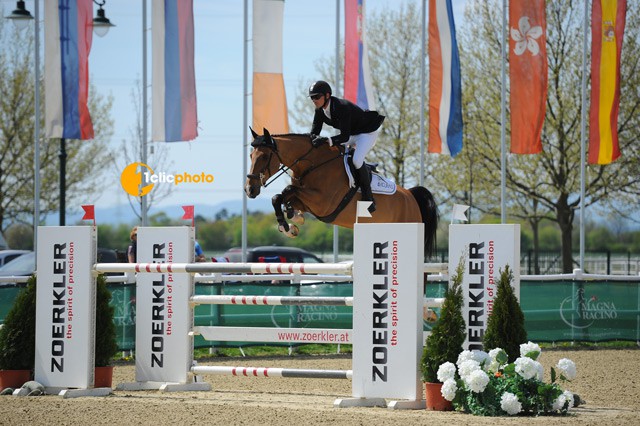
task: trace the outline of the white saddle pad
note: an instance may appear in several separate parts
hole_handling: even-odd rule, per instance
[[[376,173],[372,173],[371,188],[372,192],[376,194],[380,194],[391,195],[396,192],[396,183],[392,180],[388,178],[382,176]],[[352,174],[347,160],[347,156],[343,156],[345,169],[349,180],[350,187],[355,187],[355,180]]]

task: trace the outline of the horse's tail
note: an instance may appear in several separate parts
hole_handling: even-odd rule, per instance
[[[436,240],[436,231],[438,226],[439,216],[439,212],[432,193],[424,187],[420,186],[414,187],[409,189],[409,190],[416,200],[421,212],[422,220],[425,226],[424,244],[425,252],[425,257],[431,256],[434,252]]]

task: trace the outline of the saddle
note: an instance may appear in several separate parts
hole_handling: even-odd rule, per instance
[[[371,191],[375,194],[393,195],[396,191],[396,183],[392,180],[381,175],[377,170],[378,163],[370,163],[364,162],[369,172]],[[346,150],[343,158],[345,167],[345,171],[349,180],[349,186],[353,188],[356,186],[355,176],[357,172],[352,160],[353,154],[353,150],[351,149]]]

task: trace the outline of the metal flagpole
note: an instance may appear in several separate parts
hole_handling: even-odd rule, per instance
[[[425,163],[425,93],[426,67],[425,63],[426,59],[425,51],[426,35],[426,0],[422,0],[422,22],[421,45],[421,57],[420,68],[421,80],[420,113],[420,168],[419,185],[424,187]]]
[[[147,83],[148,85],[147,76],[147,0],[142,0],[142,54],[143,58],[142,71],[142,125],[141,156],[141,161],[143,164],[147,164],[147,138],[148,134],[147,121]],[[141,197],[141,216],[142,226],[148,226],[148,219],[147,212],[148,208],[147,201],[147,195]]]
[[[506,12],[507,8],[506,4],[506,0],[503,0],[503,9],[501,55],[502,60],[501,67],[501,77],[502,81],[501,94],[501,223],[506,224],[506,68],[507,20]]]
[[[587,59],[588,11],[588,0],[584,0],[583,45],[582,72],[582,97],[581,120],[581,157],[580,161],[581,166],[580,193],[580,228],[579,233],[580,243],[579,264],[581,270],[584,270],[585,233],[585,187],[586,135],[586,91],[587,67],[586,63]]]
[[[35,176],[34,191],[34,242],[34,246],[33,250],[37,251],[37,228],[39,224],[40,214],[40,150],[39,142],[40,142],[40,71],[40,42],[39,19],[39,0],[34,1],[35,35],[35,39],[34,43],[35,49],[35,57],[34,61],[35,69],[35,118],[34,137],[35,141],[34,152],[34,172]]]
[[[335,43],[335,55],[336,59],[335,64],[335,93],[337,94],[339,91],[340,72],[339,68],[340,40],[340,0],[336,0],[336,10]],[[339,247],[339,229],[337,225],[333,225],[333,261],[338,263]]]
[[[241,182],[242,198],[242,236],[241,240],[242,254],[242,262],[246,262],[247,246],[247,196],[244,190],[244,179],[247,174],[247,145],[248,135],[247,131],[248,125],[248,64],[248,45],[249,41],[248,34],[248,0],[244,0],[244,33],[243,56],[243,133],[242,166],[243,173]]]

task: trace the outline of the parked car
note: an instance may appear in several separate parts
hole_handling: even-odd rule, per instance
[[[6,249],[4,250],[0,250],[0,267],[4,266],[6,264],[22,255],[31,252],[28,250]]]
[[[251,248],[247,248],[247,262],[254,263],[254,262],[267,263],[324,263],[321,259],[312,253],[306,250],[294,247],[278,246],[262,246]],[[222,256],[230,262],[242,262],[242,249],[236,247],[229,250]]]

